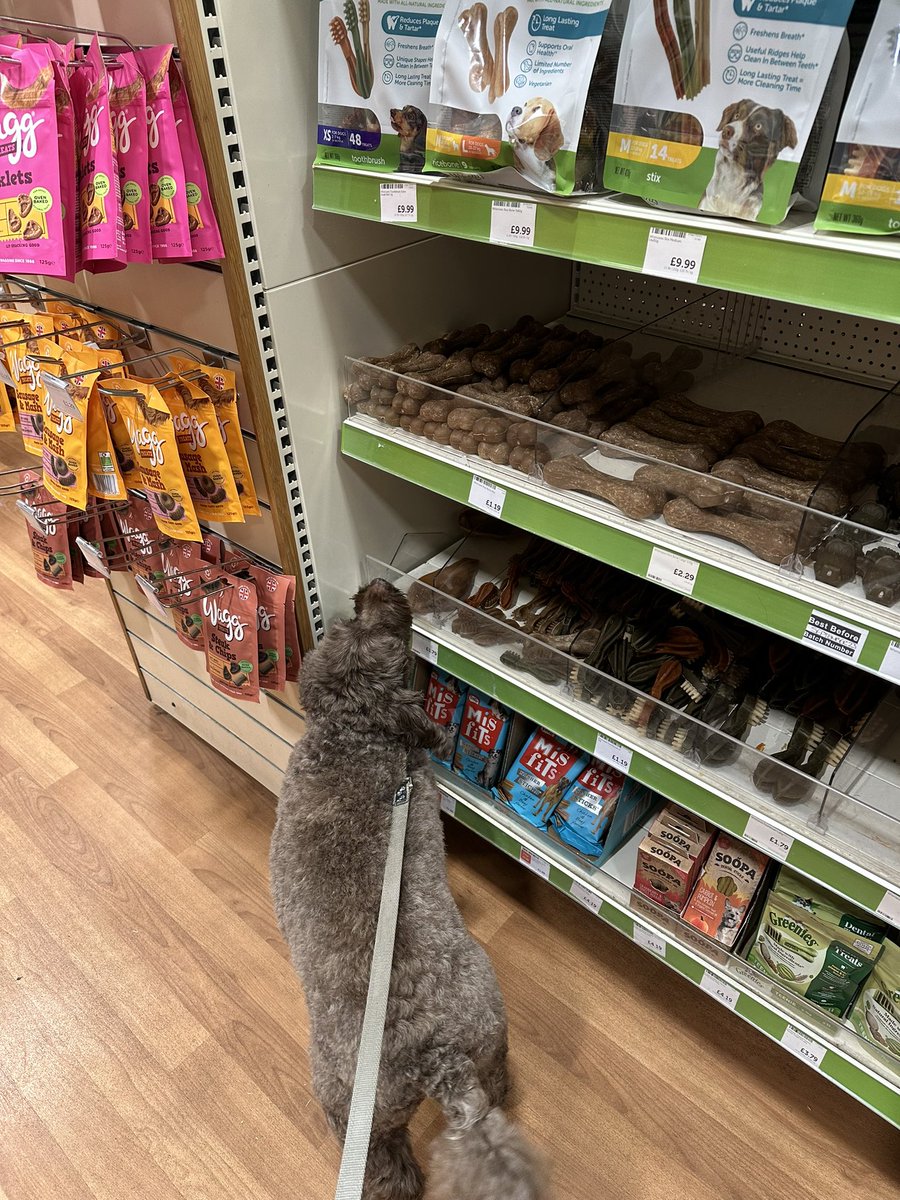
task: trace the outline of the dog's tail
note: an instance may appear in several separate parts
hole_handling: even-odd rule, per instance
[[[429,1193],[436,1200],[538,1200],[542,1191],[537,1158],[518,1129],[510,1122],[500,1108],[492,1106],[480,1082],[473,1063],[465,1055],[450,1051],[443,1056],[427,1094],[441,1103],[448,1127],[435,1143],[432,1156]]]

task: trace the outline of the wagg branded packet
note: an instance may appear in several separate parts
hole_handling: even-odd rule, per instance
[[[205,167],[183,77],[178,63],[173,59],[170,66],[170,83],[185,179],[185,195],[188,212],[188,227],[190,239],[190,259],[194,261],[220,260],[225,254],[214,209]]]
[[[259,690],[256,585],[251,581],[227,574],[217,567],[206,567],[201,572],[201,581],[212,589],[201,598],[200,606],[204,631],[207,669],[213,687],[231,699],[259,702]]]
[[[681,207],[773,225],[783,220],[799,187],[804,151],[813,136],[812,151],[818,152],[817,118],[852,5],[849,0],[631,0],[617,74],[604,177],[607,187],[662,205]]]
[[[113,72],[109,95],[116,145],[127,262],[152,262],[152,250],[148,170],[149,152],[146,107],[146,85],[134,55],[128,51],[115,56],[120,67]]]
[[[82,260],[89,268],[96,263],[123,267],[127,261],[118,169],[116,158],[112,114],[110,107],[110,79],[96,35],[72,76],[72,93],[79,139],[78,156],[78,194],[80,213],[80,235]]]
[[[138,49],[135,58],[146,84],[146,108],[148,151],[148,179],[152,252],[154,259],[186,259],[191,255],[185,173],[171,92],[171,45]]]

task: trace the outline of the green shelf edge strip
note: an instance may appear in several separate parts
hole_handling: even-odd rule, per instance
[[[526,250],[580,262],[641,272],[651,225],[707,236],[699,281],[702,285],[893,322],[900,318],[900,271],[896,258],[866,253],[865,243],[852,252],[829,242],[826,236],[814,244],[779,237],[775,230],[768,237],[746,234],[725,226],[700,229],[679,223],[676,215],[660,211],[652,221],[627,214],[588,209],[572,203],[544,201],[540,196],[511,194],[497,190],[497,200],[519,199],[537,203],[534,245]],[[442,234],[489,243],[492,194],[424,184],[417,188],[417,221],[400,226],[409,230]],[[314,208],[325,211],[380,222],[380,183],[394,181],[394,176],[379,178],[350,170],[315,168],[313,172]]]
[[[813,610],[826,612],[838,621],[869,630],[857,665],[877,673],[892,638],[881,630],[869,628],[854,618],[844,617],[827,604],[815,604],[709,564],[701,563],[692,594],[694,599],[799,642]],[[503,483],[506,491],[502,520],[645,579],[655,543],[601,523],[590,517],[546,502]],[[462,504],[467,504],[473,474],[468,468],[435,458],[345,423],[342,434],[343,453]]]
[[[900,1128],[900,1097],[887,1085],[835,1050],[827,1048],[818,1071],[895,1126]],[[460,797],[455,796],[454,818],[516,861],[520,861],[520,852],[525,844],[511,834],[497,827]],[[739,988],[739,998],[734,1010],[742,1018],[775,1041],[780,1042],[791,1022]],[[671,968],[698,987],[706,968],[671,941],[663,930],[662,936],[666,939],[665,963]],[[620,909],[604,900],[597,915],[633,941],[635,921]],[[551,863],[549,881],[556,889],[578,902],[571,894],[572,877]],[[539,855],[540,848],[527,846]],[[712,973],[717,974],[715,967],[709,967]]]

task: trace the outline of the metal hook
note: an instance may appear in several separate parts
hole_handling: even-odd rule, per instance
[[[96,507],[90,510],[73,509],[56,516],[47,514],[43,519],[39,514],[39,509],[43,505],[31,504],[20,498],[16,503],[16,507],[22,512],[29,524],[39,532],[43,534],[47,532],[46,525],[52,523],[56,525],[68,526],[77,524],[95,514],[99,515],[104,512],[115,511],[127,502],[121,501],[111,501],[104,507]],[[44,503],[66,503],[57,500],[51,493],[51,500]]]
[[[82,329],[93,328],[97,326],[111,324],[111,322],[104,320],[100,320],[77,325],[65,330],[52,330],[45,334],[31,333],[29,337],[13,342],[7,343],[0,348],[7,349],[26,343],[33,340],[38,337],[43,337],[54,336],[58,334],[65,336]],[[20,322],[11,322],[10,324],[20,324]],[[27,324],[27,321],[23,321],[22,324]],[[46,314],[51,316],[54,314]]]
[[[29,26],[33,25],[45,29],[59,30],[67,32],[90,34],[104,39],[122,43],[132,52],[136,51],[136,46],[123,36],[100,29],[43,21],[30,18],[22,18],[0,13],[0,22],[22,25],[26,26],[26,32],[30,34]],[[19,32],[15,29],[10,32]]]
[[[178,354],[183,353],[179,350],[173,350],[169,351],[156,351],[127,361],[121,365],[129,368],[135,364],[149,360],[158,358],[165,355]],[[108,367],[101,367],[86,371],[76,372],[61,375],[59,378],[66,381],[72,378],[81,377],[108,369]],[[196,355],[189,356],[196,359]]]
[[[146,399],[143,392],[133,389],[116,389],[107,387],[98,382],[96,385],[98,390],[101,394],[116,397],[130,397],[140,399]],[[56,378],[64,379],[68,379],[73,377],[64,375]],[[96,372],[85,372],[85,374],[90,374]],[[101,368],[102,371],[109,368]]]

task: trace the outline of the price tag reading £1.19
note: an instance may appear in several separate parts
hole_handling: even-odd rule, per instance
[[[501,516],[506,497],[506,490],[490,481],[478,476],[473,476],[468,498],[468,504],[472,507],[477,508],[497,518]]]
[[[625,774],[630,770],[633,752],[629,749],[607,738],[601,733],[597,733],[593,757]]]
[[[415,223],[417,219],[417,189],[415,184],[397,183],[381,183],[380,188],[380,218],[382,222],[397,223]]]
[[[705,235],[651,227],[648,237],[643,265],[643,273],[697,283],[707,239]]]
[[[491,208],[490,241],[494,243],[532,247],[534,243],[536,220],[536,204],[526,202],[493,200]]]

